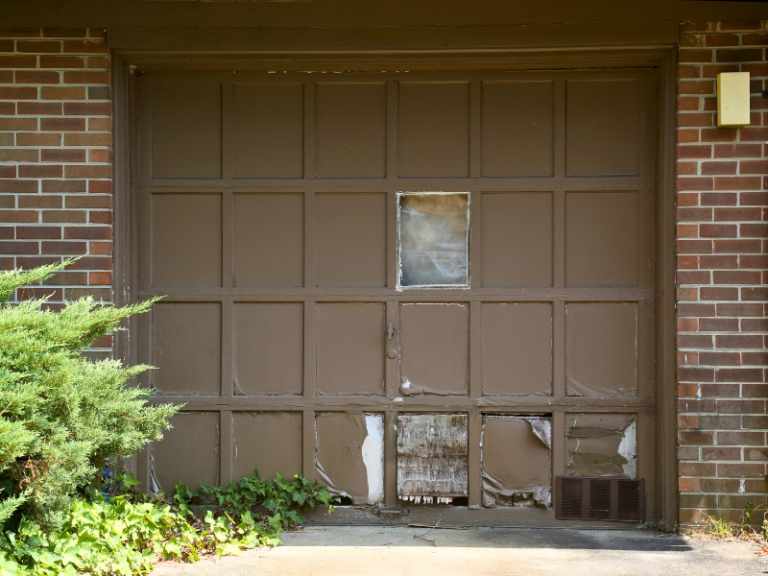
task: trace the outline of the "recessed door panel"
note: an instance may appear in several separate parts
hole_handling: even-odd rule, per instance
[[[445,395],[466,394],[468,385],[469,349],[469,312],[467,304],[451,304],[425,303],[423,304],[403,304],[400,309],[401,338],[400,343],[402,350],[400,373],[400,393],[405,396],[422,395]]]
[[[319,303],[317,307],[317,384],[319,393],[325,395],[383,395],[384,372],[385,311],[382,303]]]
[[[304,285],[304,197],[300,194],[240,194],[234,196],[234,284],[238,287],[295,287]]]
[[[241,395],[301,395],[303,380],[304,318],[304,307],[302,303],[239,303],[234,305],[234,393]]]

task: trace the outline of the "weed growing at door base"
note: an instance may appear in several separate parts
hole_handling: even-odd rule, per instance
[[[35,523],[23,518],[16,531],[5,531],[0,540],[0,576],[45,576],[82,574],[127,576],[148,573],[158,559],[194,562],[204,555],[241,555],[242,550],[281,543],[280,531],[302,521],[301,513],[320,504],[332,506],[337,500],[328,490],[297,475],[292,480],[279,476],[274,480],[264,480],[254,471],[253,475],[221,488],[203,486],[195,492],[183,484],[177,484],[175,496],[170,499],[161,494],[151,498],[137,489],[139,483],[130,475],[118,474],[110,496],[90,487],[85,498],[77,501],[61,529],[47,534]]]
[[[764,545],[768,544],[768,511],[764,512],[762,523],[758,525],[759,520],[755,519],[755,513],[762,509],[762,505],[755,506],[753,502],[748,499],[745,509],[742,514],[741,522],[735,523],[709,516],[705,521],[695,525],[688,530],[692,536],[728,540],[749,540]]]

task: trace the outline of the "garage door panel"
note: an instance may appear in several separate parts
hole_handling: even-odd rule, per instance
[[[278,473],[287,479],[302,472],[302,414],[298,412],[234,412],[232,416],[233,420],[233,480],[236,481],[244,477],[251,476],[256,468],[261,478],[274,478]],[[269,442],[265,442],[264,438],[269,438]]]
[[[304,87],[302,83],[290,84],[235,85],[233,89],[234,124],[234,174],[236,178],[301,178],[303,174],[304,152]]]
[[[221,387],[221,307],[219,303],[170,303],[162,302],[154,305],[152,313],[152,363],[158,369],[151,373],[154,386],[163,394],[207,395],[219,395]]]
[[[462,395],[468,392],[469,342],[469,312],[467,304],[428,304],[403,304],[400,308],[401,345],[400,390],[401,395],[435,394],[440,395]]]
[[[197,194],[157,194],[152,196],[152,234],[151,238],[152,278],[152,286],[221,286],[222,278],[222,211],[220,195]]]
[[[566,304],[566,355],[567,395],[597,398],[635,397],[637,391],[638,309],[636,303],[571,303]]]
[[[387,100],[385,83],[367,84],[318,84],[316,88],[316,164],[317,176],[321,178],[342,177],[380,178],[386,176],[386,152],[387,136],[386,132]]]
[[[304,282],[304,197],[300,194],[274,194],[238,195],[234,199],[234,267],[235,287],[252,287],[302,286]]]
[[[548,303],[483,303],[483,395],[540,396],[548,396],[552,394],[552,367],[553,363],[552,330],[552,305]]]
[[[316,417],[316,467],[318,478],[318,484],[328,486],[331,491],[350,499],[354,505],[374,505],[382,502],[384,495],[384,417],[380,414],[347,413],[343,414],[321,414]]]
[[[552,464],[551,453],[551,418],[536,416],[502,416],[484,415],[482,433],[482,500],[485,507],[507,506],[548,508],[551,503]]]
[[[598,477],[616,477],[633,478],[637,477],[638,440],[637,429],[637,417],[633,414],[604,414],[566,414],[566,475]]]
[[[591,79],[587,80],[567,80],[566,85],[566,175],[571,176],[582,176],[635,175],[639,173],[640,129],[640,81],[636,79]]]
[[[317,382],[318,392],[322,395],[382,395],[384,391],[385,310],[384,303],[319,303],[317,307]]]
[[[317,199],[317,286],[329,287],[385,286],[386,282],[387,198],[385,194],[318,194]]]
[[[639,192],[572,192],[566,194],[566,285],[571,286],[638,286],[639,258]]]
[[[483,193],[483,286],[552,286],[554,262],[553,221],[553,194],[549,192],[537,193]]]
[[[218,413],[206,412],[180,412],[172,418],[171,423],[173,427],[165,432],[162,440],[153,444],[150,449],[150,473],[154,489],[165,492],[169,496],[174,494],[176,483],[181,482],[194,490],[199,489],[200,483],[210,486],[218,486],[220,478],[220,419]]]
[[[401,82],[399,86],[398,141],[399,174],[405,177],[467,177],[469,173],[469,82]]]
[[[222,169],[221,158],[222,132],[221,99],[221,84],[196,85],[192,84],[172,85],[157,84],[151,87],[152,125],[152,178],[220,178]]]
[[[532,82],[487,82],[482,83],[482,174],[486,177],[545,177],[553,175],[554,163],[554,81]]]
[[[301,395],[303,385],[304,307],[302,303],[239,303],[234,305],[235,353],[234,386],[236,394],[251,395]]]

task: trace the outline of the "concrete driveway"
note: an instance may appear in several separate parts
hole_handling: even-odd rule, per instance
[[[218,562],[207,559],[196,564],[160,563],[153,575],[300,576],[635,576],[763,576],[768,562],[755,554],[759,547],[751,543],[710,541],[680,536],[668,536],[646,530],[596,530],[507,528],[437,529],[405,527],[330,527],[314,526],[283,534],[284,544],[274,549],[251,550],[240,557],[227,557]],[[413,536],[421,536],[435,542],[418,539]]]

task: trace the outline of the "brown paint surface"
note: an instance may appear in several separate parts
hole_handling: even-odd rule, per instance
[[[384,367],[385,311],[382,303],[320,303],[317,307],[317,321],[318,341],[317,384],[319,394],[382,395],[384,391]]]
[[[566,84],[567,118],[566,140],[567,152],[566,172],[570,176],[601,175],[633,175],[638,173],[639,89],[637,80],[568,80]]]
[[[485,416],[483,420],[482,449],[483,505],[487,507],[504,506],[548,507],[551,488],[551,447],[535,434],[530,421],[520,417]]]
[[[566,193],[566,235],[566,285],[571,286],[634,286],[638,285],[639,257],[639,200],[637,192],[592,192],[576,193]]]
[[[382,194],[320,194],[317,198],[317,285],[330,287],[357,286],[385,286],[386,279],[386,196]]]
[[[235,286],[241,287],[256,286],[266,287],[281,286],[302,286],[304,279],[304,199],[302,194],[273,194],[241,195],[234,196],[234,258]]]
[[[552,305],[547,303],[483,303],[483,395],[523,395],[548,396],[552,394]]]
[[[153,348],[152,361],[158,370],[151,372],[154,385],[161,392],[167,394],[209,395],[219,395],[221,379],[221,311],[219,303],[168,303],[162,302],[154,305],[152,312],[153,329],[152,334]]]
[[[318,482],[328,487],[334,493],[349,497],[355,505],[369,504],[369,496],[368,473],[363,457],[363,445],[368,434],[365,415],[361,413],[350,413],[348,414],[321,414],[316,417],[316,461]]]
[[[399,94],[398,134],[399,174],[403,177],[436,176],[461,177],[469,175],[469,82],[432,82],[426,83],[400,82]]]
[[[483,286],[553,286],[553,196],[551,192],[538,193],[489,193],[483,195]]]
[[[386,176],[386,87],[385,83],[367,84],[321,84],[317,85],[316,100],[317,146],[317,176],[321,178],[338,177],[380,178]]]
[[[253,412],[233,412],[233,477],[235,481],[243,477],[251,475],[256,468],[261,478],[274,478],[278,473],[287,478],[292,478],[296,474],[301,473],[302,455],[302,413],[292,412],[259,413]]]
[[[637,386],[637,306],[633,303],[569,303],[566,308],[566,366],[568,396],[611,397],[629,397],[636,394]]]
[[[154,178],[221,178],[221,86],[217,84],[168,84],[152,86],[152,173]]]
[[[400,393],[405,394],[433,393],[442,394],[466,394],[468,383],[468,333],[469,313],[466,305],[458,304],[403,304],[401,308],[401,382]]]
[[[567,457],[566,474],[576,476],[590,476],[630,477],[622,467],[630,462],[625,456],[619,453],[619,448],[626,435],[627,431],[636,420],[633,415],[598,414],[572,414],[566,416],[566,445]]]
[[[152,445],[150,451],[151,456],[150,471],[152,479],[151,491],[164,491],[167,495],[173,495],[177,482],[182,482],[194,490],[199,488],[200,482],[211,487],[219,484],[219,413],[202,413],[180,412],[171,421],[173,428],[165,432],[163,440]]]
[[[298,395],[302,393],[303,373],[303,345],[304,306],[300,303],[239,303],[234,306],[235,316],[235,355],[234,386],[237,394],[277,395]]]
[[[485,177],[517,177],[526,176],[543,177],[552,175],[554,164],[554,82],[482,82],[483,111],[482,135],[483,145],[482,172]]]
[[[304,142],[303,87],[301,83],[287,84],[270,84],[238,85],[234,87],[233,103],[235,117],[234,128],[234,174],[236,178],[300,178],[303,173]]]
[[[467,495],[467,414],[434,415],[430,414],[399,414],[397,421],[397,496],[402,500],[413,500],[418,504],[422,498],[445,498],[462,497]]]
[[[166,195],[156,194],[152,198],[152,286],[221,286],[222,270],[221,199],[219,195],[201,195],[179,194]]]

